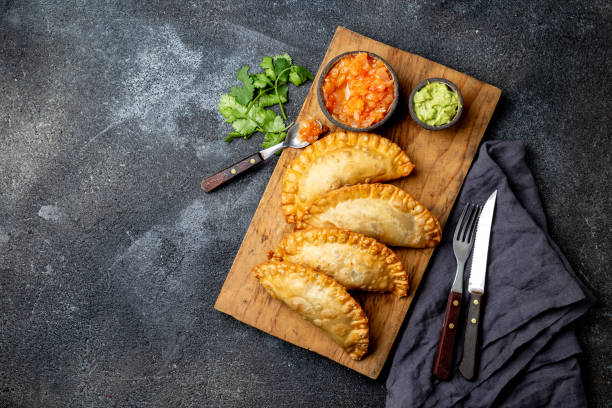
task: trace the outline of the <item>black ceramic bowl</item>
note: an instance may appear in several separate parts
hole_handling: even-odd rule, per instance
[[[389,64],[381,57],[373,53],[365,51],[352,51],[340,54],[333,58],[324,68],[317,84],[317,94],[320,107],[327,119],[335,125],[346,130],[358,132],[367,132],[379,127],[389,120],[397,106],[399,98],[399,83],[396,74]],[[322,87],[324,79],[331,68],[342,58],[348,55],[358,53],[365,53],[383,62],[391,74],[394,84],[394,99],[386,115],[378,122],[368,127],[362,128],[354,128],[334,118],[325,106],[322,94]]]
[[[461,93],[456,85],[447,79],[441,78],[430,78],[422,81],[414,88],[409,97],[409,111],[412,118],[422,127],[429,130],[440,130],[448,128],[456,124],[462,115],[464,102]],[[457,112],[452,120],[445,124],[438,126],[431,126],[421,121],[418,117],[414,109],[414,97],[417,92],[426,85],[432,82],[442,82],[458,95],[459,105]]]

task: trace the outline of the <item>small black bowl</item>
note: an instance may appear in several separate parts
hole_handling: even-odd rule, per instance
[[[461,93],[456,85],[447,79],[441,78],[429,78],[422,81],[418,84],[416,86],[411,93],[409,99],[409,111],[412,118],[422,127],[429,130],[440,130],[448,128],[456,124],[462,114],[464,101]],[[426,85],[432,82],[438,82],[443,83],[449,87],[453,91],[457,93],[459,102],[459,106],[456,114],[450,122],[439,126],[431,126],[421,121],[418,117],[414,109],[414,97],[417,92]]]
[[[399,83],[396,74],[389,64],[381,57],[373,53],[366,51],[350,51],[338,55],[331,60],[324,68],[319,79],[317,87],[317,94],[320,107],[323,113],[331,123],[339,127],[346,130],[358,132],[368,132],[384,124],[392,115],[398,105],[399,95]],[[325,106],[322,94],[322,86],[325,77],[334,64],[344,57],[351,54],[355,54],[358,53],[365,53],[383,62],[390,73],[394,82],[394,99],[386,115],[378,122],[368,127],[362,128],[355,128],[341,122],[332,116]]]

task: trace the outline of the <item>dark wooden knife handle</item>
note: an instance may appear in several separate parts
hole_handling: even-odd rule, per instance
[[[436,377],[442,380],[448,379],[450,375],[454,351],[455,340],[457,331],[461,305],[462,293],[450,291],[447,303],[444,320],[441,332],[437,351],[434,362],[433,373]]]
[[[202,180],[201,186],[204,191],[209,192],[253,167],[262,162],[264,160],[258,152],[221,171]]]
[[[475,293],[470,293],[468,312],[466,318],[466,325],[464,338],[463,355],[462,360],[459,365],[459,370],[464,377],[469,380],[473,380],[475,378],[476,366],[478,358],[478,341],[481,316],[482,300],[483,294]]]

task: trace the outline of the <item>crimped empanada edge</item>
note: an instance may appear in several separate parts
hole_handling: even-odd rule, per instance
[[[329,276],[318,272],[310,268],[287,262],[269,261],[256,266],[253,270],[253,274],[258,280],[265,279],[265,274],[264,270],[267,268],[274,268],[277,274],[280,270],[288,271],[306,279],[312,280],[317,284],[324,287],[330,287],[340,294],[339,299],[346,303],[350,303],[350,310],[348,313],[352,321],[352,332],[358,336],[349,346],[339,345],[355,360],[361,360],[367,352],[369,343],[369,329],[368,318],[359,303],[347,292],[345,288]],[[266,287],[263,288],[269,293]],[[351,337],[348,334],[347,338]]]
[[[323,243],[358,243],[361,249],[365,250],[373,254],[377,254],[384,259],[386,272],[392,277],[394,287],[392,293],[399,297],[406,296],[409,288],[409,283],[406,272],[401,261],[394,252],[384,244],[375,239],[356,232],[344,229],[327,228],[313,228],[311,229],[294,231],[286,236],[277,247],[274,251],[270,251],[268,256],[270,260],[279,261],[283,261],[286,255],[292,254],[289,249],[292,245],[289,241],[294,240],[296,246],[303,242],[307,242],[312,244]],[[374,290],[368,290],[372,292],[379,292]]]
[[[390,184],[375,183],[373,184],[361,184],[343,187],[329,192],[320,197],[306,210],[302,219],[297,222],[296,229],[313,228],[309,224],[309,220],[326,209],[334,206],[341,202],[352,199],[367,198],[380,198],[392,200],[397,198],[401,200],[402,205],[400,210],[404,212],[409,213],[418,219],[424,219],[423,229],[426,235],[426,243],[425,247],[434,247],[441,241],[441,227],[438,220],[426,207],[400,188]]]
[[[298,187],[298,179],[301,174],[300,168],[308,167],[319,157],[334,149],[342,138],[344,144],[350,146],[359,146],[377,151],[390,156],[397,169],[397,173],[380,182],[408,176],[414,170],[414,165],[405,151],[399,145],[388,139],[373,133],[362,133],[339,131],[325,136],[304,149],[298,156],[293,159],[283,174],[281,198],[281,208],[288,223],[294,223],[298,222],[297,215],[296,198]]]

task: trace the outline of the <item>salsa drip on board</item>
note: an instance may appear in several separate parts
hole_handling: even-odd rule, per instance
[[[318,139],[320,135],[327,132],[330,129],[314,118],[311,117],[307,119],[300,122],[299,137],[301,140],[310,143],[314,143]]]
[[[390,71],[382,61],[366,53],[362,52],[348,55],[342,58],[329,70],[324,79],[322,87],[322,94],[326,109],[337,120],[349,126],[356,128],[366,128],[382,120],[387,114],[395,96],[394,81]]]

